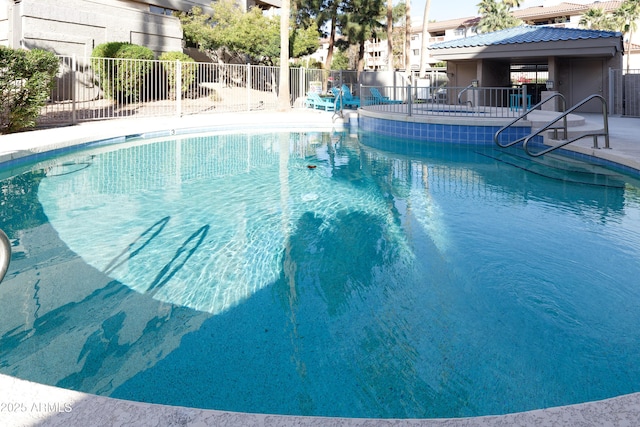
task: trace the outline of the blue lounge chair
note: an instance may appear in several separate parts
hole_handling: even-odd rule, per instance
[[[319,94],[315,92],[309,92],[305,101],[305,105],[310,108],[319,109],[323,109],[326,111],[336,111],[336,104],[335,100],[330,100],[321,98]]]
[[[393,100],[388,97],[382,95],[377,88],[370,88],[371,99],[371,103],[376,105],[381,104],[400,104],[403,102],[400,100]]]
[[[343,94],[341,89],[336,87],[331,88],[331,93],[335,96],[336,100],[336,108],[340,108],[341,105],[347,108],[353,108],[353,107],[357,108],[359,105],[359,98],[353,98],[348,100],[344,98]]]
[[[357,97],[353,96],[349,88],[345,83],[341,87],[343,104],[344,106],[349,107],[359,108],[361,104],[360,103],[360,99]]]

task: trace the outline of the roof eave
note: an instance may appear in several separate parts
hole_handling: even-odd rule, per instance
[[[537,57],[573,57],[577,56],[588,57],[612,57],[622,51],[621,40],[616,38],[599,39],[597,44],[594,39],[557,41],[530,43],[518,43],[514,44],[470,47],[452,48],[430,49],[431,56],[438,60],[443,60],[495,59],[516,57],[520,58]]]

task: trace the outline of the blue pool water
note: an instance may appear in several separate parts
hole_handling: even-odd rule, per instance
[[[356,136],[335,132],[216,133],[104,144],[0,171],[2,195],[0,226],[13,241],[13,258],[0,290],[0,372],[43,383],[129,400],[247,412],[353,417],[406,418],[456,417],[500,414],[602,399],[640,390],[640,286],[640,187],[636,179],[608,170],[552,156],[533,162],[517,150],[497,150],[493,146],[409,143],[362,133]]]

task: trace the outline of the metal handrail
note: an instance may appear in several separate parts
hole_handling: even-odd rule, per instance
[[[498,146],[502,148],[506,148],[525,140],[527,138],[526,136],[506,144],[500,144],[499,139],[499,135],[504,131],[520,120],[528,115],[529,111],[525,108],[523,113],[508,124],[499,129],[494,136],[494,141]],[[557,97],[559,97],[562,101],[561,111],[559,112],[564,112],[566,105],[566,99],[563,95],[559,93],[555,93],[531,107],[530,110],[536,109],[544,104]],[[564,118],[563,122],[564,138],[567,139],[567,121],[566,115],[558,118]],[[554,128],[556,135],[557,137],[557,128]],[[554,120],[553,124],[554,123],[558,120]]]
[[[343,101],[343,92],[342,87],[338,92],[338,93],[334,100],[334,113],[332,116],[332,121],[334,121],[336,117],[336,115],[340,118],[344,118],[343,109],[344,106]]]
[[[588,136],[592,136],[594,141],[593,149],[599,149],[597,137],[600,136],[605,136],[605,149],[609,149],[608,111],[606,99],[598,94],[594,94],[589,96],[565,112],[542,128],[531,134],[525,138],[523,145],[524,150],[532,157],[538,157],[574,142]],[[559,120],[563,118],[566,120],[566,116],[593,99],[599,99],[602,103],[604,131],[602,132],[589,132],[546,149],[536,153],[531,152],[528,148],[527,143],[534,137],[548,129]]]
[[[11,254],[11,244],[9,239],[5,233],[0,228],[0,282],[2,282],[8,268],[10,262]]]
[[[459,92],[457,102],[458,100],[458,104],[462,104],[461,99],[463,93],[467,91],[471,88],[475,87],[475,84],[473,83],[464,88]],[[468,101],[464,104],[469,103],[471,108],[472,106],[473,108],[473,103],[472,101]]]

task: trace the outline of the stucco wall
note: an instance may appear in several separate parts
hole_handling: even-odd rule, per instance
[[[8,0],[0,0],[0,46],[9,46],[8,36],[9,34],[9,24],[8,17],[9,9],[9,4]]]
[[[20,4],[19,22],[14,24],[14,32],[18,32],[21,45],[11,47],[41,48],[53,51],[58,54],[84,56],[88,56],[96,45],[107,42],[116,41],[129,42],[146,46],[158,53],[166,51],[182,51],[182,33],[179,21],[176,17],[154,14],[145,9],[136,8],[132,2],[115,2],[107,0],[101,1],[57,0],[53,2],[49,0],[23,0]]]

